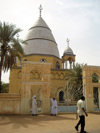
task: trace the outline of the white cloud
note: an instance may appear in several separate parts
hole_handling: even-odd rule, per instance
[[[62,6],[64,5],[62,1],[60,0],[56,0],[56,3]]]

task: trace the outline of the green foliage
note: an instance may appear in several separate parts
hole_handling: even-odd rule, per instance
[[[66,78],[67,81],[66,90],[68,94],[66,95],[70,95],[70,98],[71,96],[73,100],[78,100],[82,94],[83,92],[82,76],[82,70],[83,64],[78,64],[77,62],[76,66],[75,64],[72,70],[71,68],[68,72],[68,74]]]
[[[95,72],[93,75],[92,73],[92,82],[94,83],[98,83],[98,76]]]
[[[1,69],[5,71],[9,69],[10,68],[12,68],[15,64],[16,66],[16,57],[20,58],[20,54],[23,54],[24,53],[21,45],[22,41],[16,38],[16,36],[21,30],[15,27],[17,26],[10,24],[3,22],[5,23],[1,23],[0,21],[0,45],[1,43],[0,47],[1,63]]]
[[[1,82],[2,69],[4,72],[7,71],[14,66],[16,66],[16,58],[20,58],[19,59],[22,57],[20,56],[24,54],[21,44],[24,42],[16,37],[21,30],[18,28],[16,28],[16,26],[12,24],[10,24],[3,22],[2,24],[0,21],[0,59],[1,57],[0,62],[0,80]],[[0,85],[0,93],[1,91],[1,83]]]
[[[8,93],[9,91],[9,83],[1,83],[1,93]]]

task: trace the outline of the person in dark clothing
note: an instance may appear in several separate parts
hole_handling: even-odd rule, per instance
[[[84,131],[85,125],[85,115],[88,116],[87,112],[86,114],[85,105],[85,98],[83,95],[80,99],[79,101],[78,99],[77,106],[77,113],[80,119],[75,127],[76,131],[78,131],[79,124],[80,126],[81,124],[81,129],[80,133],[86,133],[86,131]]]

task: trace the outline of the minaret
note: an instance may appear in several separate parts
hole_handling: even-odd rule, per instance
[[[63,63],[63,69],[72,69],[72,68],[74,65],[75,60],[75,56],[72,50],[69,46],[69,41],[70,41],[67,37],[67,47],[64,52],[62,57]],[[68,66],[69,64],[69,68]]]

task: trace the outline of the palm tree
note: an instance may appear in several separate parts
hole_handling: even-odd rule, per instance
[[[82,94],[83,92],[82,76],[82,67],[84,66],[77,63],[78,64],[74,65],[73,69],[70,69],[68,72],[68,74],[66,78],[67,82],[66,87],[65,86],[67,93],[67,98],[69,96],[74,100],[78,100]]]
[[[7,71],[9,70],[7,69],[14,67],[12,66],[16,65],[16,57],[20,58],[20,54],[23,54],[23,50],[21,44],[22,41],[17,38],[16,35],[21,31],[18,27],[17,29],[16,26],[12,24],[10,24],[3,22],[4,23],[0,22],[0,59],[1,57],[0,62],[0,93],[1,91],[1,80],[2,70]]]

